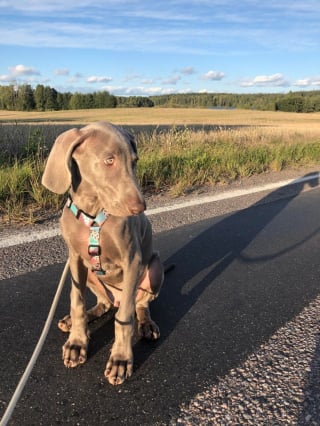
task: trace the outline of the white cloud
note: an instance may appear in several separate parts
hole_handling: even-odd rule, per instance
[[[257,76],[253,79],[253,83],[256,84],[267,85],[271,83],[271,84],[278,83],[278,82],[283,80],[283,75],[279,73],[268,76],[267,75],[263,75]]]
[[[127,74],[123,80],[123,82],[127,82],[135,80],[141,78],[141,75],[133,73],[129,73],[131,74]]]
[[[39,71],[32,67],[28,67],[24,65],[20,64],[19,65],[8,67],[9,73],[10,74],[4,74],[0,75],[0,82],[7,83],[15,83],[30,84],[38,82],[36,81],[38,80],[33,77],[41,75]]]
[[[302,87],[306,87],[311,85],[311,79],[307,78],[305,79],[301,79],[294,82],[294,86]]]
[[[25,76],[36,75],[40,75],[39,71],[32,67],[28,67],[24,65],[20,64],[12,67],[9,67],[9,70],[13,77],[14,76]]]
[[[0,81],[3,82],[9,82],[7,83],[13,82],[14,78],[13,76],[7,75],[0,75]]]
[[[218,81],[222,80],[225,76],[225,75],[223,72],[210,70],[211,71],[209,71],[201,76],[201,79],[205,80]]]
[[[185,67],[180,70],[180,73],[186,75],[191,75],[196,73],[195,69],[193,68],[195,67],[189,66],[187,67]]]
[[[240,86],[243,87],[252,87],[254,86],[254,82],[251,80],[252,81],[248,80],[244,80],[240,82]]]
[[[320,86],[320,76],[318,77],[310,77],[303,79],[298,80],[294,82],[294,86],[302,87],[315,86]]]
[[[180,76],[173,76],[173,77],[163,80],[162,83],[166,85],[176,85],[181,78]]]
[[[311,84],[311,86],[320,86],[320,77],[312,79]]]
[[[259,75],[251,79],[242,80],[240,83],[241,88],[242,87],[288,87],[290,84],[284,77],[282,73],[275,73],[277,74],[267,75]]]
[[[65,68],[63,69],[58,69],[54,70],[54,75],[59,76],[68,76],[69,74],[69,70]]]
[[[155,83],[155,79],[145,79],[141,81],[142,84],[147,85],[153,84]]]
[[[81,78],[82,80],[83,76],[81,73],[77,72],[66,81],[71,84],[77,83]]]
[[[139,86],[135,87],[117,86],[111,86],[110,85],[102,87],[113,95],[124,96],[151,96],[176,93],[176,90],[172,88],[154,87],[147,87]]]
[[[91,76],[86,79],[87,84],[88,83],[107,83],[111,81],[112,81],[112,79],[111,77],[101,76]]]
[[[320,4],[315,0],[306,0],[302,2],[294,2],[287,0],[263,2],[248,0],[227,2],[222,0],[178,0],[166,2],[166,7],[159,6],[159,2],[151,2],[147,0],[77,0],[31,0],[1,0],[0,5],[0,44],[31,46],[39,46],[91,48],[97,48],[113,50],[163,51],[192,53],[199,55],[206,53],[225,52],[231,42],[230,53],[235,54],[239,52],[238,42],[243,50],[250,51],[250,46],[266,47],[272,50],[279,49],[284,52],[310,49],[316,52],[319,47],[319,21]],[[280,25],[288,21],[292,25]]]

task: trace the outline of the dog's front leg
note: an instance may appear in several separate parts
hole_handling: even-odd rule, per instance
[[[85,292],[87,276],[87,269],[79,256],[70,254],[70,267],[72,278],[72,284],[70,298],[71,299],[70,314],[72,325],[69,337],[62,349],[62,355],[65,367],[72,368],[84,363],[87,357],[88,338],[87,323],[87,316],[85,304]]]
[[[115,316],[115,340],[111,350],[110,356],[106,366],[105,375],[109,382],[114,385],[122,384],[124,381],[132,375],[133,367],[132,337],[134,331],[135,309],[135,298],[139,279],[140,259],[136,259],[136,261],[131,261],[129,266],[125,268],[126,273],[124,277],[124,287],[120,305],[117,313]]]

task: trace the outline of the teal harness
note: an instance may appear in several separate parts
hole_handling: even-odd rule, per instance
[[[106,271],[102,269],[100,256],[101,256],[100,236],[101,228],[108,218],[107,212],[103,209],[95,218],[85,213],[75,205],[70,195],[68,195],[66,206],[73,214],[76,218],[90,229],[89,237],[88,254],[90,255],[91,271],[96,273],[96,275],[101,276],[105,275]],[[107,291],[109,300],[114,304],[114,298],[112,290],[108,289],[108,287],[112,287],[119,291],[123,290],[108,283],[104,283],[99,277],[99,281],[103,284]],[[147,293],[153,296],[157,296],[158,295],[150,291],[139,286],[138,289]],[[130,324],[128,323],[123,323],[115,318],[116,320],[123,325]],[[151,263],[156,254],[154,253],[151,258],[150,263]]]
[[[107,212],[103,209],[95,218],[85,213],[75,205],[70,195],[69,195],[66,203],[66,207],[70,210],[77,219],[89,228],[90,231],[89,236],[88,253],[90,256],[91,270],[98,275],[105,275],[106,271],[103,270],[101,266],[101,261],[100,257],[101,255],[100,236],[101,228],[108,218]]]

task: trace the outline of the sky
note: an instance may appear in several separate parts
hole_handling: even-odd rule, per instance
[[[146,96],[176,93],[203,92],[226,93],[283,93],[300,90],[320,90],[320,0],[156,0],[0,0],[0,85],[15,84],[31,84],[33,88],[38,84],[53,87],[60,92],[79,92],[86,93],[104,90],[118,96]]]

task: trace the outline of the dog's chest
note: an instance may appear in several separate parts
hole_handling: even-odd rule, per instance
[[[110,219],[110,223],[106,223],[98,230],[91,231],[90,227],[86,226],[73,217],[66,217],[67,221],[62,217],[61,221],[62,233],[65,240],[71,251],[77,253],[83,259],[86,266],[91,270],[96,270],[101,275],[100,269],[105,272],[106,277],[113,282],[120,282],[122,278],[122,271],[123,257],[128,251],[128,237],[125,235],[126,231],[125,227],[120,227]],[[97,260],[101,267],[95,267]]]

